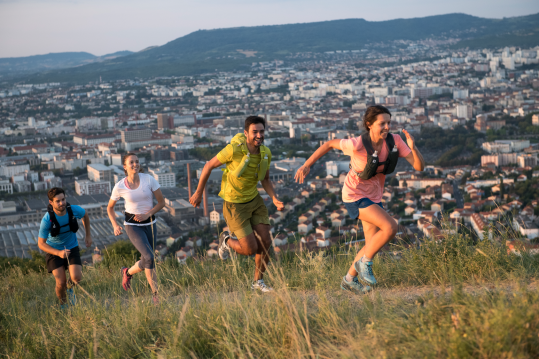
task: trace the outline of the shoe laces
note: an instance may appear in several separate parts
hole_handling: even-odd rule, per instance
[[[269,288],[265,283],[263,280],[260,280],[255,283],[260,287],[265,289],[269,289]]]
[[[372,261],[371,263],[370,261],[365,263],[367,270],[367,271],[369,275],[373,275],[372,265]]]

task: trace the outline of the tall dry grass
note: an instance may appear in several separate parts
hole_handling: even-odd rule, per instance
[[[318,253],[285,254],[273,260],[265,280],[276,289],[270,296],[253,293],[249,289],[254,266],[254,259],[241,257],[225,262],[214,260],[191,262],[187,266],[165,261],[157,267],[161,293],[161,306],[153,307],[144,275],[135,276],[132,292],[127,293],[121,288],[119,270],[124,260],[117,258],[104,265],[86,269],[81,285],[92,297],[77,288],[78,304],[64,312],[58,308],[54,294],[54,280],[51,275],[32,272],[25,275],[15,267],[0,279],[0,354],[10,358],[245,358],[369,358],[376,357],[399,358],[419,357],[436,358],[522,358],[539,357],[539,296],[534,281],[537,276],[539,258],[525,253],[521,256],[508,255],[506,245],[488,241],[473,245],[468,235],[449,235],[441,242],[427,242],[418,248],[395,247],[396,255],[381,255],[374,260],[374,271],[381,285],[371,294],[360,297],[340,290],[339,285],[357,250],[345,247]]]

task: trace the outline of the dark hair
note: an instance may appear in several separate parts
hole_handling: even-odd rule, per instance
[[[265,129],[265,123],[266,125],[264,118],[263,118],[259,116],[249,116],[245,121],[245,128],[244,126],[245,131],[249,131],[249,128],[251,124],[255,124],[262,123]]]
[[[138,158],[137,154],[133,153],[134,152],[130,152],[128,153],[122,157],[122,165],[125,166],[126,164],[127,159],[131,156],[137,156]],[[139,165],[139,173],[143,173],[144,172],[143,168]],[[124,168],[124,172],[127,177],[127,172]]]
[[[374,106],[369,106],[366,111],[363,118],[363,125],[368,132],[370,130],[370,126],[377,120],[377,116],[381,114],[388,114],[391,119],[391,114],[389,110],[385,107],[381,105],[372,105]]]
[[[56,187],[54,187],[50,189],[47,194],[50,201],[53,201],[56,196],[60,194],[64,194],[65,197],[65,192],[62,188]]]

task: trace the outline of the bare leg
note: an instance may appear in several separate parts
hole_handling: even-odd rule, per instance
[[[157,280],[156,272],[155,268],[151,269],[145,269],[145,274],[149,284],[150,284],[152,291],[152,293],[156,293],[158,291]]]
[[[140,268],[140,264],[139,266],[140,261],[138,261],[128,270],[128,274],[132,276],[143,271],[144,270],[146,277],[151,288],[153,293],[157,292],[158,290],[156,273],[155,268],[151,269],[144,269]]]
[[[366,241],[365,246],[358,253],[354,261],[355,262],[365,256],[372,259],[386,243],[393,239],[397,231],[397,224],[395,220],[387,214],[388,213],[377,205],[372,205],[359,211],[359,219],[361,219],[363,224]],[[352,265],[348,273],[353,276],[357,276],[357,272]],[[366,224],[370,224],[367,227]]]
[[[357,254],[354,260],[354,263],[361,259],[363,257],[368,244],[369,243],[371,242],[372,238],[380,229],[374,225],[370,223],[363,221],[362,222],[365,239],[365,245]],[[348,272],[351,276],[357,276],[358,274],[354,267],[353,263]]]
[[[270,226],[265,224],[259,224],[252,227],[258,242],[258,250],[255,256],[255,281],[263,278],[263,274],[266,270],[267,264],[269,261],[269,252],[271,245]]]
[[[269,233],[269,225],[261,224],[253,226],[254,232],[243,238],[239,239],[230,238],[227,242],[228,246],[233,249],[236,253],[249,256],[255,254],[255,280],[262,279],[266,268],[266,265],[269,259],[268,251],[271,245],[271,239]]]
[[[81,281],[82,277],[82,266],[80,265],[74,264],[69,266],[69,271],[71,282],[76,285],[77,284]],[[65,277],[65,272],[64,275]]]
[[[65,269],[62,265],[62,267],[56,269],[52,271],[52,273],[55,278],[56,282],[56,286],[55,288],[56,294],[61,304],[65,304],[66,302],[66,290],[67,286],[66,285],[67,283]]]

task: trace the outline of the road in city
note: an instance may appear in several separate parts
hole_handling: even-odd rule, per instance
[[[453,194],[455,198],[457,206],[457,208],[463,208],[464,202],[464,200],[461,192],[458,186],[458,182],[459,181],[455,180],[453,182]]]

